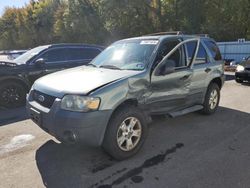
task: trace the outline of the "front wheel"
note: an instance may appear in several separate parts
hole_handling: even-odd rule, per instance
[[[202,113],[207,114],[209,115],[214,113],[217,109],[219,104],[220,98],[220,89],[218,85],[214,83],[211,83],[209,86],[205,97],[204,104],[203,103],[204,109],[203,107]]]
[[[141,148],[143,144],[147,134],[147,125],[144,116],[136,107],[132,106],[125,106],[114,113],[111,119],[107,128],[104,140],[102,145],[105,151],[109,154],[114,158],[118,160],[123,160],[132,156],[136,154]]]

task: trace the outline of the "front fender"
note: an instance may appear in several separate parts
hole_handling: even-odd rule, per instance
[[[128,84],[127,78],[123,80],[119,80],[114,82],[110,84],[105,86],[99,90],[96,91],[90,94],[90,96],[93,96],[101,98],[101,103],[99,109],[100,110],[112,110],[117,109],[115,108],[124,101],[126,100],[129,89]]]

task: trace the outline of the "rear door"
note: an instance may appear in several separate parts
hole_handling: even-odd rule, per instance
[[[221,66],[221,62],[216,64],[216,61],[221,61],[221,56],[219,50],[215,47],[218,47],[210,40],[201,40],[198,51],[196,59],[192,62],[193,76],[191,82],[190,88],[189,103],[192,104],[202,104],[203,102],[204,96],[207,90],[208,85],[211,79],[213,72],[216,68],[217,66]],[[195,44],[193,43],[187,43],[186,45],[188,58],[190,62],[191,56],[191,55],[195,49]]]
[[[68,50],[68,61],[66,65],[65,64],[66,68],[69,68],[84,65],[88,64],[91,60],[95,58],[101,51],[100,49],[92,47],[69,47]]]
[[[207,86],[206,81],[208,77],[209,73],[213,70],[209,67],[210,60],[207,52],[202,41],[200,43],[197,55],[192,64],[193,74],[190,86],[190,92],[188,98],[188,102],[190,105],[195,104],[201,104],[203,99],[204,93],[206,90]],[[187,51],[188,61],[191,61],[192,55],[196,49],[195,48],[196,45],[195,42],[190,42],[192,43],[187,43],[186,46]]]

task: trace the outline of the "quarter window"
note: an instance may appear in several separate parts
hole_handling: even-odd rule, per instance
[[[205,41],[205,43],[211,54],[214,59],[215,60],[217,61],[222,60],[222,57],[219,49],[215,42],[209,41]]]

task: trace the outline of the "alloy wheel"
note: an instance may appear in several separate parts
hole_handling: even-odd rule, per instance
[[[218,103],[218,100],[219,98],[217,90],[215,90],[215,89],[211,92],[209,100],[209,105],[211,110],[215,109]]]
[[[122,122],[118,129],[117,134],[117,143],[120,149],[124,151],[130,151],[134,149],[140,141],[142,133],[142,127],[140,122],[137,118],[133,117],[128,117]]]

